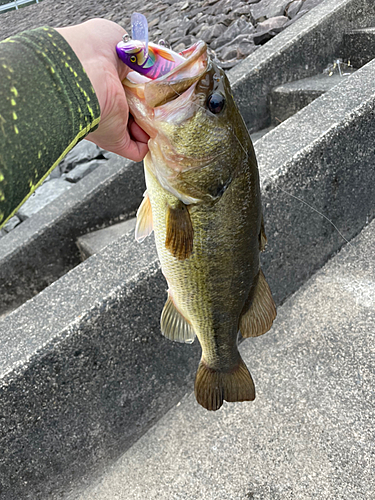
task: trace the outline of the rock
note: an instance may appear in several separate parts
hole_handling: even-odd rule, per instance
[[[185,44],[180,42],[179,44],[175,46],[173,50],[178,53],[181,52],[186,49],[186,48]]]
[[[234,66],[240,61],[236,58],[233,59],[229,61],[227,61],[219,62],[219,65],[222,69],[227,70],[228,70],[234,67]]]
[[[303,8],[307,10],[310,10],[320,4],[323,0],[305,0]]]
[[[223,24],[228,27],[233,21],[235,19],[231,19],[230,16],[220,13],[221,14],[216,14],[208,16],[207,17],[207,24],[211,25],[220,23]]]
[[[60,167],[58,164],[50,173],[48,177],[51,179],[54,178],[59,178],[61,176],[61,172]]]
[[[101,156],[101,151],[99,147],[93,143],[87,140],[82,140],[68,153],[60,164],[60,171],[63,173],[69,172],[74,166],[82,162],[89,161],[96,158]]]
[[[167,32],[171,33],[173,29],[178,28],[181,23],[181,19],[177,18],[178,19],[172,19],[162,24],[163,32],[169,31]]]
[[[236,17],[246,16],[247,19],[254,24],[255,24],[255,20],[252,14],[251,8],[249,4],[244,4],[231,11],[233,12],[230,13]]]
[[[297,15],[288,21],[283,27],[283,29],[287,28],[288,26],[292,24],[299,19],[305,14],[308,12],[307,10],[303,9],[304,10],[300,10]]]
[[[229,39],[233,39],[238,35],[245,29],[249,27],[249,24],[252,28],[252,24],[247,22],[245,18],[241,17],[233,23],[225,32],[225,37]]]
[[[228,29],[222,24],[215,24],[209,28],[205,30],[201,33],[200,38],[207,43],[209,43],[216,39],[226,31]]]
[[[72,184],[61,178],[57,179],[51,179],[50,181],[43,184],[39,187],[21,207],[17,214],[18,217],[23,221],[39,211],[67,190],[71,188]]]
[[[190,46],[194,43],[193,41],[193,37],[190,35],[186,35],[188,36],[185,36],[179,40],[178,41],[179,45],[180,43],[185,45],[185,47],[189,47]],[[176,48],[175,48],[172,50],[176,50]]]
[[[277,29],[282,28],[289,19],[285,16],[278,16],[266,20],[260,23],[258,23],[257,27],[257,31],[269,31]]]
[[[244,58],[251,54],[252,53],[258,48],[253,42],[254,41],[242,41],[244,42],[240,42],[237,48],[237,57],[240,58]]]
[[[8,220],[8,222],[3,226],[3,230],[7,233],[14,229],[15,227],[21,223],[21,222],[20,218],[16,215],[12,217]]]
[[[304,0],[293,0],[293,1],[289,3],[286,7],[285,11],[285,15],[286,15],[291,19],[295,17],[296,16],[303,5],[304,4]]]
[[[222,47],[226,46],[239,44],[241,42],[246,41],[250,43],[253,43],[253,35],[248,33],[242,33],[233,39],[221,38],[216,41],[220,43],[220,45],[217,45],[216,48]],[[215,49],[214,48],[213,46],[215,42],[211,43],[211,48]],[[220,42],[224,41],[224,43]],[[253,30],[254,32],[254,27]]]
[[[221,47],[222,47],[228,43],[231,42],[231,39],[226,36],[222,36],[211,42],[210,47],[214,50],[218,49]]]
[[[257,25],[256,32],[253,37],[255,45],[262,45],[268,41],[283,30],[289,20],[286,16],[278,16],[273,18],[265,20]]]
[[[197,26],[197,24],[194,20],[190,20],[183,28],[184,36],[188,35],[191,31],[193,29]]]
[[[82,179],[101,165],[106,163],[106,160],[92,160],[92,161],[79,164],[68,173],[66,174],[65,179],[70,182],[75,183]]]
[[[280,16],[284,15],[284,11],[286,6],[290,1],[286,0],[261,0],[260,2],[252,6],[252,12],[254,19],[258,20],[262,17],[269,19],[273,17]]]
[[[209,26],[207,25],[203,25],[203,26],[198,23],[199,24],[188,33],[198,38],[200,37],[200,33],[204,31],[205,29],[209,29]]]
[[[225,47],[220,50],[219,57],[222,61],[228,61],[232,59],[237,57],[237,48],[231,45]]]
[[[203,15],[202,10],[203,9],[199,7],[191,10],[190,12],[186,13],[186,15],[189,19],[193,19],[197,20],[197,16],[200,14],[201,15],[200,17]]]
[[[161,18],[157,17],[155,18],[151,21],[148,24],[148,28],[150,29],[155,26],[159,24],[160,20],[160,19]]]

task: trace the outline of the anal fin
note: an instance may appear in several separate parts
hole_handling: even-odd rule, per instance
[[[191,325],[177,309],[173,302],[172,298],[168,295],[167,301],[163,309],[161,317],[161,330],[163,335],[171,340],[186,343],[193,343],[195,338],[195,332]]]
[[[208,410],[214,411],[220,408],[225,400],[229,402],[234,402],[251,401],[255,399],[255,387],[251,375],[241,357],[239,362],[232,370],[223,372],[212,368],[202,359],[198,368],[195,381],[195,395],[198,403]]]
[[[260,336],[268,331],[271,327],[276,315],[276,307],[272,297],[272,293],[261,269],[260,268],[255,290],[252,294],[252,300],[246,302],[241,317],[239,327],[243,338]]]
[[[179,260],[185,260],[191,255],[193,248],[193,229],[189,212],[185,204],[179,201],[175,207],[168,206],[166,216],[166,237],[165,246],[167,250],[169,250],[172,255]]]
[[[135,239],[139,242],[143,241],[153,230],[153,224],[151,204],[147,191],[144,193],[144,197],[141,204],[138,209],[137,214],[137,219],[135,231]]]

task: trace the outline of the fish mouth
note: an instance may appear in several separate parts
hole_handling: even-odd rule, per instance
[[[168,73],[154,80],[150,79],[145,76],[132,72],[129,73],[123,83],[127,95],[130,93],[135,95],[144,101],[148,108],[156,108],[165,104],[177,98],[201,79],[207,70],[209,62],[206,42],[199,41],[191,47],[180,53],[186,60],[174,68]],[[130,102],[131,113],[134,104]]]

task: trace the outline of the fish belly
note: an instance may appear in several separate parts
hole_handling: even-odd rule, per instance
[[[175,258],[166,247],[166,217],[168,206],[173,206],[177,202],[177,198],[161,187],[151,170],[145,167],[147,190],[151,203],[156,245],[163,273],[169,285],[169,294],[178,310],[191,325],[200,342],[204,359],[213,369],[230,370],[238,361],[237,340],[241,313],[259,270],[259,235],[261,220],[260,198],[256,184],[246,171],[237,177],[219,200],[214,203],[190,205],[188,209],[193,229],[193,249],[191,255],[182,261]]]

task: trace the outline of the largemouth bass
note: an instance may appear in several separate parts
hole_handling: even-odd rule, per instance
[[[202,348],[202,356],[195,379],[195,393],[197,401],[208,410],[217,410],[226,401],[252,401],[255,397],[255,388],[250,374],[238,351],[239,330],[243,337],[254,337],[269,331],[276,314],[276,308],[268,285],[260,267],[259,255],[266,242],[263,224],[258,170],[254,150],[247,129],[232,96],[228,80],[224,72],[208,58],[206,45],[201,41],[182,53],[185,61],[169,73],[157,79],[138,83],[131,75],[123,82],[131,112],[136,122],[150,135],[149,150],[144,162],[147,190],[137,214],[136,238],[140,241],[154,230],[157,249],[163,273],[168,283],[168,297],[161,316],[161,328],[163,335],[172,340],[191,343],[197,335]]]

